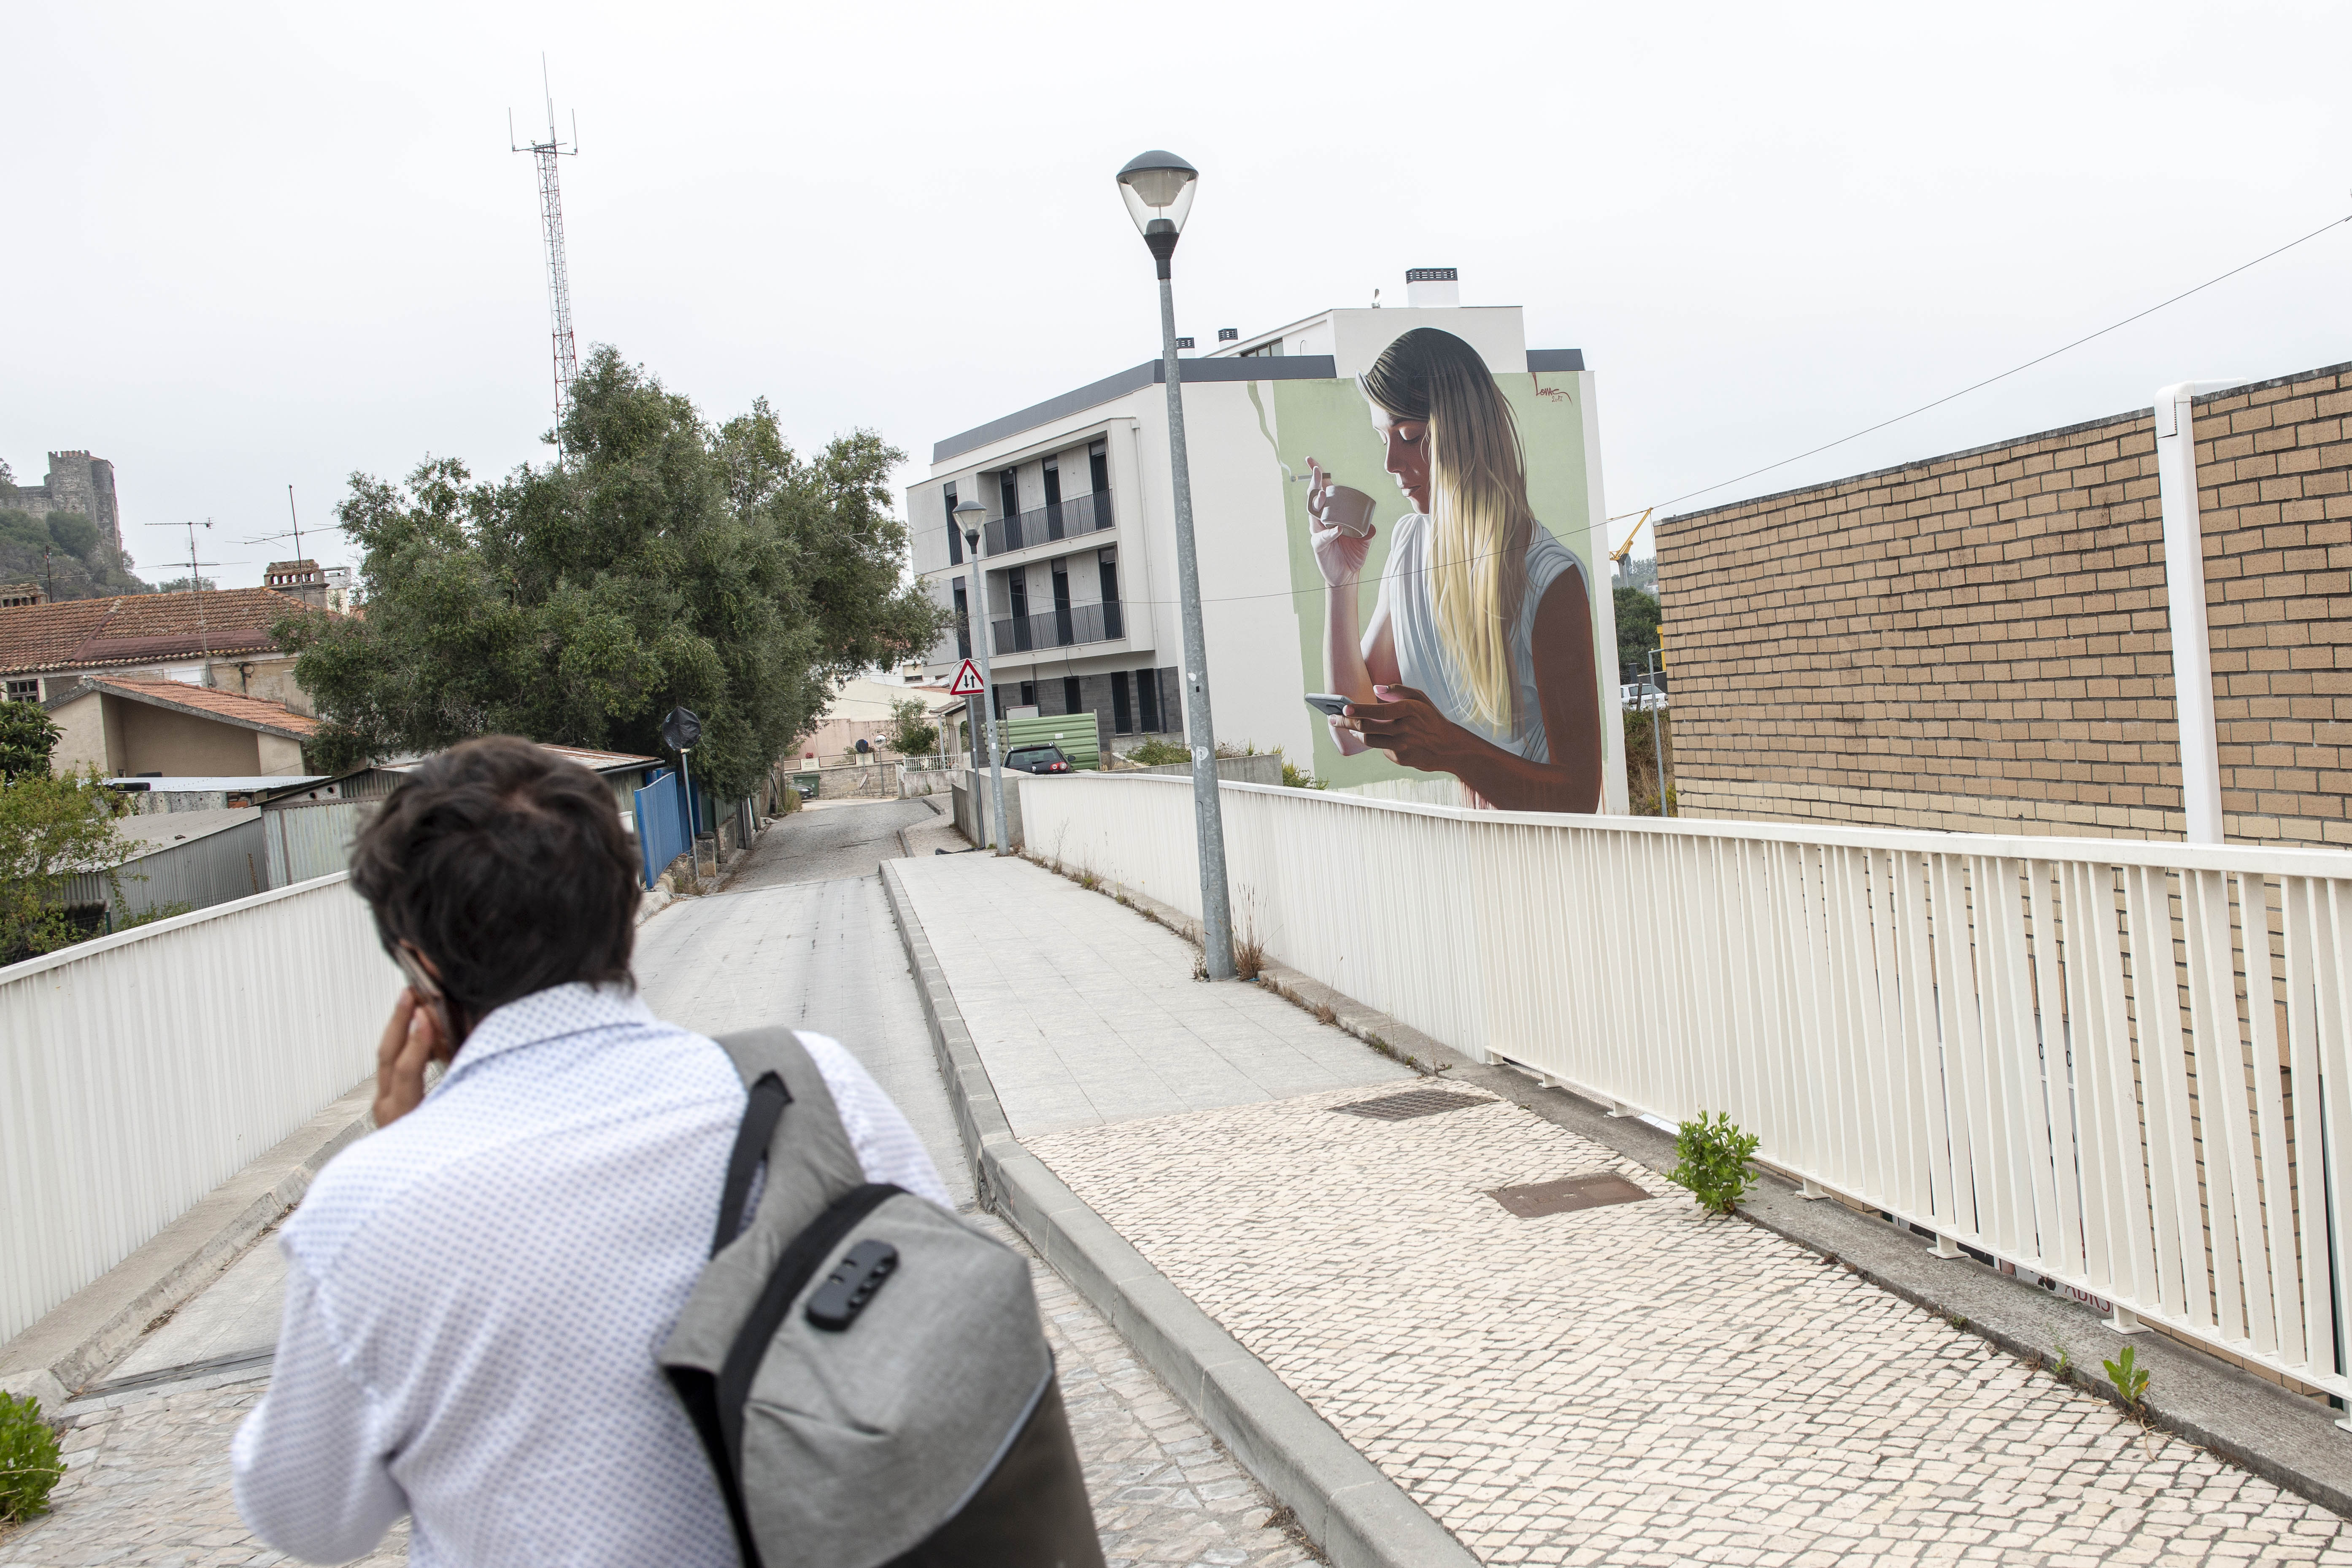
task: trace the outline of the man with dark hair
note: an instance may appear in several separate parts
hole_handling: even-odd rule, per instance
[[[384,804],[354,847],[352,883],[372,908],[383,945],[411,977],[380,1042],[375,1132],[332,1160],[284,1228],[288,1294],[270,1392],[240,1428],[232,1451],[236,1499],[247,1521],[269,1544],[306,1561],[340,1562],[366,1553],[404,1513],[413,1516],[412,1564],[733,1564],[739,1560],[724,1502],[688,1421],[661,1379],[654,1359],[705,1263],[729,1152],[747,1100],[738,1070],[719,1045],[656,1020],[635,995],[629,964],[639,895],[635,859],[608,789],[588,772],[525,741],[498,735],[467,742],[426,762]],[[853,1057],[834,1040],[803,1033],[869,1182],[894,1184],[947,1206],[944,1186],[909,1125]],[[428,1094],[424,1081],[432,1060],[448,1068]]]

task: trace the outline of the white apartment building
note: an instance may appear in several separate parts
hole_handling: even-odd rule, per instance
[[[1155,360],[934,443],[930,476],[906,491],[915,572],[937,601],[963,612],[963,626],[929,651],[924,679],[944,682],[985,627],[1000,708],[1034,707],[1044,715],[1092,711],[1105,747],[1184,731],[1172,495],[1162,363]],[[1303,658],[1300,600],[1315,594],[1295,568],[1292,531],[1303,533],[1304,460],[1285,468],[1271,426],[1274,383],[1355,378],[1403,331],[1437,326],[1472,343],[1494,373],[1569,385],[1583,414],[1593,519],[1601,515],[1589,380],[1580,350],[1528,350],[1519,306],[1461,307],[1451,269],[1419,269],[1404,307],[1330,310],[1247,338],[1227,328],[1211,352],[1181,360],[1213,718],[1219,741],[1282,748],[1303,765],[1315,752],[1322,721],[1301,699],[1322,685],[1319,658]],[[983,593],[950,513],[966,500],[985,507]],[[1581,517],[1570,546],[1591,563]],[[1363,483],[1392,486],[1376,468]],[[1604,667],[1614,671],[1612,626]]]

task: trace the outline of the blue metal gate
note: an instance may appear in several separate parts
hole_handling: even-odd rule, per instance
[[[633,794],[639,845],[644,864],[645,885],[650,889],[663,870],[678,856],[687,852],[692,839],[688,826],[686,794],[675,773],[663,769]]]

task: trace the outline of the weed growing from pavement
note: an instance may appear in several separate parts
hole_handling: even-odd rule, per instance
[[[2147,1370],[2137,1364],[2136,1347],[2126,1345],[2117,1359],[2103,1361],[2103,1367],[2126,1409],[2146,1423],[2145,1396],[2150,1375]]]
[[[0,1394],[0,1523],[16,1523],[47,1511],[48,1496],[64,1472],[56,1432],[43,1416],[37,1399]]]
[[[1713,1122],[1702,1109],[1696,1120],[1681,1122],[1675,1143],[1679,1162],[1667,1179],[1693,1193],[1704,1212],[1729,1215],[1758,1179],[1748,1164],[1760,1141],[1758,1135],[1740,1131],[1725,1111],[1717,1113]]]
[[[2063,1341],[2054,1341],[2056,1358],[2052,1369],[2056,1376],[2062,1380],[2071,1381],[2072,1373],[2074,1369],[2070,1351]]]

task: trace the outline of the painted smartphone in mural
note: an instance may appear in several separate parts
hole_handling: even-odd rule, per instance
[[[1339,694],[1311,692],[1305,695],[1305,701],[1311,707],[1329,717],[1336,718],[1343,717],[1350,700]]]

